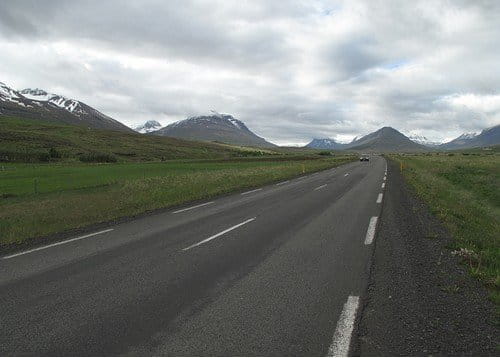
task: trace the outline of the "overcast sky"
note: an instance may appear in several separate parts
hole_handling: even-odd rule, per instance
[[[165,124],[213,110],[231,114],[243,121],[256,133],[278,144],[303,144],[314,138],[329,137],[344,141],[386,126],[392,126],[408,135],[419,134],[434,140],[450,139],[464,132],[477,131],[500,123],[500,1],[441,1],[437,0],[423,1],[284,1],[280,0],[228,1],[94,1],[19,0],[0,2],[0,81],[17,89],[36,87],[83,101],[131,127],[153,119]]]

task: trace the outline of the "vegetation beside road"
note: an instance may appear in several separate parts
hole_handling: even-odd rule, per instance
[[[277,159],[267,158],[249,160],[245,158],[226,160],[182,161],[143,163],[86,164],[80,163],[29,164],[0,163],[0,194],[0,247],[25,241],[29,239],[146,212],[150,210],[178,205],[189,201],[206,199],[225,193],[254,187],[308,173],[333,167],[357,159],[352,156],[342,156],[328,157],[321,156],[300,158],[285,156]]]
[[[444,223],[454,238],[453,249],[455,254],[461,257],[468,266],[472,274],[483,281],[492,290],[492,297],[499,308],[500,304],[500,155],[497,147],[487,151],[479,150],[445,153],[431,153],[419,155],[395,155],[391,157],[402,165],[402,170],[406,179],[415,189],[418,195],[426,201],[432,210]]]

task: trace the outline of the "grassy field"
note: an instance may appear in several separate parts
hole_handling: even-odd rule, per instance
[[[431,209],[445,224],[454,238],[454,253],[460,256],[468,266],[472,274],[482,280],[492,291],[493,300],[500,306],[500,153],[495,149],[491,151],[473,150],[475,151],[420,155],[392,156],[393,159],[403,164],[403,172],[406,178],[416,191],[429,205]]]
[[[279,160],[267,158],[248,160],[244,158],[237,160],[174,161],[170,162],[140,163],[91,164],[69,163],[41,164],[0,164],[0,206],[0,247],[15,243],[20,243],[29,239],[127,216],[134,215],[155,209],[167,207],[198,199],[205,199],[228,192],[249,188],[300,175],[304,172],[311,172],[337,166],[356,158],[349,156],[322,157],[317,155],[316,159],[306,158],[284,157]]]
[[[283,155],[283,153],[270,150],[213,143],[209,142],[196,142],[166,137],[92,129],[84,127],[17,118],[5,116],[0,116],[0,162],[78,162],[84,160],[89,161],[132,162],[155,161],[181,159],[205,159]],[[106,160],[92,160],[97,154]]]

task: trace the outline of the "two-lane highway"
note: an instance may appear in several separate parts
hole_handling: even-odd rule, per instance
[[[347,354],[361,297],[367,281],[370,257],[383,198],[386,163],[383,158],[373,157],[370,162],[358,162],[298,178],[153,215],[46,246],[7,255],[0,260],[0,354],[59,355],[305,355]]]

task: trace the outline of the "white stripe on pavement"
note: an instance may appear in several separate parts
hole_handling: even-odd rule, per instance
[[[246,192],[241,193],[241,195],[245,195],[256,192],[262,190],[262,188],[258,188],[258,189],[251,190]]]
[[[376,226],[378,218],[378,217],[375,216],[370,219],[370,220],[365,239],[365,245],[370,245],[373,241],[375,234]]]
[[[278,185],[277,186],[285,184],[289,182],[289,180],[288,180],[281,182],[274,185]]]
[[[255,217],[233,226],[227,229],[197,243],[183,249],[181,250],[186,251],[198,246],[206,243],[233,230],[255,220],[257,218]]]
[[[213,202],[215,201],[210,201],[212,202],[209,202],[201,204],[186,208],[178,210],[173,212],[175,214],[190,210],[194,209],[208,205],[215,203]]]
[[[379,193],[377,198],[376,203],[380,204],[382,202],[383,194],[381,193]]]
[[[349,173],[347,173],[343,176],[345,177],[349,175]]]
[[[327,184],[324,184],[320,186],[315,188],[314,191],[321,189],[327,186]]]
[[[344,357],[348,356],[354,325],[359,304],[359,296],[349,296],[347,302],[345,303],[336,327],[332,343],[329,348],[328,352],[328,356],[340,357]]]
[[[385,182],[383,182],[381,186],[381,188],[385,188]]]
[[[115,230],[113,229],[108,229],[106,230],[105,230],[89,234],[71,239],[44,246],[33,249],[18,253],[6,256],[5,256],[1,259],[8,259],[34,252],[52,247],[68,243],[86,238],[98,235],[109,232]]]

